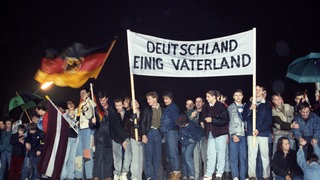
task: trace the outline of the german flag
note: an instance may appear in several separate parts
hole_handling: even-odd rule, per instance
[[[53,81],[55,85],[63,87],[80,88],[90,78],[97,78],[112,48],[115,42],[115,39],[107,52],[98,52],[99,48],[88,48],[84,45],[80,43],[74,43],[64,51],[60,54],[56,56],[52,51],[47,51],[45,56],[42,60],[40,69],[37,72],[34,78],[37,81],[42,84],[44,83]]]

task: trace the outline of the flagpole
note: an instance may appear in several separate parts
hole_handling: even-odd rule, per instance
[[[253,68],[252,91],[252,104],[256,105],[256,28],[253,28]],[[253,126],[252,130],[255,131],[256,129],[256,111],[254,108],[252,111],[252,121]],[[255,136],[254,134],[252,144],[253,142],[253,147],[255,146],[256,138],[256,134]]]
[[[75,127],[71,124],[70,123],[66,118],[68,118],[64,116],[63,115],[56,105],[54,104],[48,95],[45,95],[45,97],[52,105],[57,111],[59,113],[62,115],[68,123],[71,128],[73,128],[73,129],[78,135],[78,131],[74,128]]]
[[[29,120],[29,122],[33,122],[32,121],[26,109],[22,110],[25,112]],[[21,113],[20,118],[21,120],[22,118],[22,114],[24,113]],[[18,96],[20,96],[17,91],[16,94]]]
[[[93,85],[91,82],[90,84],[91,98],[94,103],[95,101],[93,91]],[[93,118],[96,118],[95,114],[95,110],[94,109]],[[95,108],[94,106],[93,108]]]
[[[106,53],[103,63],[100,67],[100,68],[99,72],[101,70],[101,69],[104,65],[106,61],[106,60],[108,57],[116,42],[118,37],[115,37],[115,38],[111,43],[107,52]],[[97,79],[97,77],[98,77],[100,73],[98,73],[96,77],[94,78]]]
[[[129,58],[129,63],[130,79],[131,94],[132,98],[132,104],[133,114],[137,113],[136,110],[135,97],[135,93],[134,78],[132,70],[131,65],[130,57]],[[137,121],[137,116],[134,120],[134,127],[135,125],[134,129],[135,139],[137,142],[139,139],[138,134],[138,130],[137,126],[138,122]],[[127,30],[127,39],[128,45],[129,45],[130,39],[128,35],[130,31],[131,30]],[[129,46],[128,46],[128,53],[130,50]],[[128,54],[130,55],[130,53]]]

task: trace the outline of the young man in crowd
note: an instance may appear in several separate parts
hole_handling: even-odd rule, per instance
[[[160,123],[160,130],[164,135],[165,140],[166,144],[166,159],[168,163],[169,167],[166,168],[170,171],[169,180],[177,180],[181,177],[180,166],[180,159],[178,147],[179,136],[178,131],[178,127],[175,123],[175,120],[178,119],[179,115],[179,109],[175,103],[173,101],[173,94],[171,91],[167,91],[162,94],[162,95],[164,103],[166,107],[162,115]]]
[[[160,167],[162,154],[162,139],[159,128],[160,128],[160,120],[164,111],[158,102],[158,95],[155,91],[151,91],[146,94],[146,98],[149,105],[148,107],[144,108],[141,114],[141,129],[142,141],[145,146],[145,152],[144,156],[145,160],[145,165],[144,172],[147,180],[157,180],[157,173]]]
[[[268,139],[269,141],[270,128],[272,124],[272,104],[265,99],[265,95],[266,91],[264,87],[258,85],[256,88],[256,102],[252,102],[250,101],[245,104],[244,109],[242,114],[243,118],[247,123],[247,131],[248,153],[248,171],[249,179],[253,179],[257,178],[256,170],[257,166],[257,161],[258,149],[260,152],[262,162],[263,174],[263,178],[266,179],[270,177],[270,167],[269,148]],[[257,128],[253,129],[252,111],[256,111],[256,127]],[[252,140],[255,139],[255,141]],[[255,144],[252,143],[255,142]]]
[[[238,89],[234,91],[233,96],[234,101],[233,103],[229,105],[228,110],[230,120],[229,124],[230,148],[231,171],[233,179],[234,180],[244,180],[246,177],[248,164],[247,163],[247,139],[245,130],[246,128],[242,116],[244,105],[242,102],[243,98],[243,91],[239,89]]]

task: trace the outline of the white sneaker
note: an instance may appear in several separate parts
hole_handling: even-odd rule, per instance
[[[238,179],[240,178],[237,177],[233,178],[233,180],[240,180]]]
[[[118,178],[121,180],[128,180],[127,177],[127,173],[121,173],[120,177]]]
[[[119,175],[115,174],[114,175],[113,180],[120,180],[120,179]]]

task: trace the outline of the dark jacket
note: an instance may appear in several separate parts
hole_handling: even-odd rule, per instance
[[[181,144],[186,146],[192,143],[196,143],[201,140],[204,135],[204,132],[200,125],[195,124],[193,121],[189,121],[188,126],[184,127],[180,127],[179,130],[179,140]]]
[[[172,102],[170,105],[165,108],[162,114],[162,116],[160,122],[160,131],[163,133],[165,133],[170,130],[178,130],[178,126],[175,123],[179,116],[179,109],[176,104]]]
[[[122,126],[121,123],[122,123],[120,114],[116,112],[115,111],[113,108],[109,107],[108,109],[110,124],[110,134],[113,140],[118,143],[122,144],[125,140],[126,139],[130,137],[130,132],[125,130]]]
[[[0,152],[11,152],[12,150],[12,148],[10,142],[10,138],[12,134],[12,133],[11,129],[10,131],[2,130],[0,134],[1,134],[0,139]]]
[[[145,107],[141,113],[140,123],[141,131],[141,135],[147,135],[151,127],[152,123],[152,107],[150,106],[146,107]],[[163,113],[164,111],[165,110],[161,107],[160,107],[162,111]]]
[[[95,143],[96,146],[108,147],[112,147],[112,139],[110,135],[109,124],[109,119],[105,114],[102,119],[100,123],[100,119],[96,121],[96,123],[94,127],[95,131],[94,135]]]
[[[270,130],[272,126],[272,106],[270,102],[268,101],[261,103],[257,106],[256,113],[256,129],[259,131],[258,136],[263,137],[268,137],[271,131]],[[251,101],[250,101],[246,103],[244,107],[244,111],[242,113],[243,120],[247,122],[247,131],[246,131],[248,136],[252,136],[253,129],[252,110],[250,110],[250,107],[252,103]]]
[[[139,116],[138,118],[137,116],[137,125],[134,124],[134,119],[132,119],[133,114],[133,110],[131,108],[130,110],[126,110],[124,116],[123,122],[124,128],[125,130],[130,132],[130,137],[134,139],[135,139],[135,128],[138,129],[138,136],[140,140],[141,135],[140,124],[139,126],[140,122]]]
[[[271,162],[271,166],[273,170],[276,175],[285,178],[285,176],[290,175],[292,178],[298,176],[298,175],[302,175],[302,171],[298,164],[297,165],[297,160],[296,151],[290,149],[289,153],[284,158],[284,153],[281,151],[276,151],[273,158]]]
[[[27,154],[28,157],[37,157],[36,152],[38,151],[42,152],[44,144],[45,138],[45,133],[42,131],[38,129],[34,134],[30,133],[28,133],[26,138],[25,141],[26,143],[30,143],[31,147],[31,149]]]
[[[209,135],[209,132],[211,132],[213,137],[218,137],[222,135],[228,134],[229,124],[229,118],[227,108],[224,104],[218,101],[216,101],[214,105],[211,107],[210,108],[209,104],[205,104],[202,109],[202,121],[204,122],[205,126],[205,133],[207,139]],[[205,120],[206,117],[210,117],[212,118],[212,122],[211,123],[207,123]]]
[[[12,135],[10,139],[10,143],[12,146],[12,150],[11,155],[14,156],[25,156],[25,150],[26,152],[25,143],[20,143],[19,140],[21,138],[26,138],[23,136],[19,137],[19,135],[20,134],[16,133]]]

